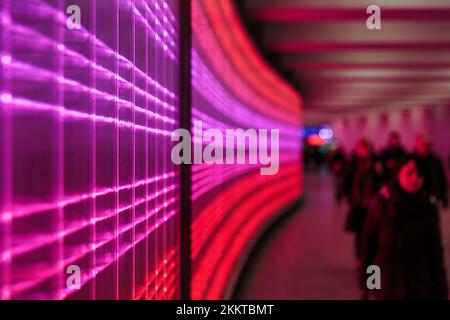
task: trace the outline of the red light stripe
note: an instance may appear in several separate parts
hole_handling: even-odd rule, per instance
[[[282,191],[277,195],[271,195],[275,198],[273,201],[267,204],[258,203],[251,210],[258,215],[252,218],[249,224],[245,225],[240,231],[234,240],[233,245],[229,251],[231,251],[221,262],[221,267],[218,275],[216,273],[217,281],[213,281],[206,296],[207,299],[220,299],[223,295],[225,289],[234,267],[239,257],[245,249],[246,246],[255,234],[262,226],[276,211],[290,203],[296,199],[300,192],[300,186],[296,186],[286,191]]]
[[[302,71],[312,71],[335,70],[343,70],[376,69],[381,69],[404,70],[435,70],[450,69],[450,63],[309,63],[299,62],[291,65],[291,69]]]
[[[226,190],[221,193],[219,197],[215,198],[207,207],[203,209],[193,222],[192,227],[192,258],[195,259],[205,243],[206,239],[208,239],[222,220],[227,212],[230,212],[231,209],[238,204],[250,194],[256,193],[258,189],[265,186],[269,181],[260,177],[258,172],[246,177],[242,178]],[[298,165],[282,167],[276,178],[270,179],[270,183],[277,183],[277,181],[281,181],[287,177],[298,174],[300,170]]]
[[[255,73],[259,73],[267,85],[272,86],[275,84],[280,87],[280,91],[276,93],[279,97],[283,97],[285,100],[290,102],[291,104],[298,105],[300,97],[297,92],[290,87],[279,75],[272,70],[262,58],[260,54],[253,44],[244,28],[240,19],[237,14],[235,9],[231,1],[221,1],[222,8],[225,13],[224,17],[227,21],[229,25],[234,25],[236,32],[232,32],[235,38],[235,42],[242,53],[250,53],[248,60],[249,65],[253,67]]]
[[[413,50],[442,51],[450,51],[450,42],[402,42],[369,42],[365,43],[357,42],[349,42],[329,43],[325,42],[309,43],[287,42],[278,42],[280,43],[275,43],[270,46],[272,50],[290,53],[309,52],[319,52],[342,51],[351,51],[390,50],[408,51]]]
[[[251,11],[250,16],[252,20],[268,22],[282,22],[286,23],[299,22],[320,22],[343,21],[364,21],[369,16],[366,12],[366,7],[350,8],[337,7],[333,8],[293,7],[280,8],[279,7],[266,7],[255,9]],[[446,8],[382,8],[382,16],[383,20],[416,21],[450,21],[450,9]]]
[[[232,218],[227,219],[221,226],[220,230],[216,231],[212,243],[209,244],[207,253],[201,259],[192,283],[193,289],[193,298],[204,298],[204,292],[206,287],[211,285],[218,277],[217,272],[222,272],[223,268],[222,263],[220,271],[215,267],[220,261],[220,256],[229,254],[223,251],[226,246],[230,245],[228,241],[232,235],[246,224],[242,222],[250,223],[255,219],[254,210],[261,209],[267,206],[265,202],[269,199],[274,199],[274,208],[280,208],[283,206],[277,200],[277,192],[283,193],[287,190],[294,190],[297,197],[300,195],[301,188],[300,171],[297,176],[290,174],[291,178],[284,178],[282,175],[280,181],[278,179],[266,182],[272,187],[269,187],[254,193],[250,197],[244,198],[239,198],[240,202],[229,214]],[[215,274],[214,280],[210,277],[213,273]],[[237,251],[233,254],[239,254]]]
[[[218,285],[220,287],[222,283],[229,280],[236,259],[243,251],[243,247],[248,240],[247,236],[255,233],[258,227],[252,227],[247,233],[243,233],[247,225],[255,224],[259,226],[259,219],[266,218],[288,203],[283,197],[294,195],[292,199],[299,196],[300,192],[300,187],[296,179],[291,179],[290,183],[281,184],[276,188],[262,192],[250,198],[240,206],[233,211],[233,219],[228,220],[221,230],[216,233],[214,241],[210,246],[208,253],[202,260],[198,269],[198,273],[194,275],[192,293],[194,299],[213,299],[218,297],[210,294],[210,288]],[[266,198],[273,199],[272,204],[267,204]],[[245,240],[238,235],[245,234]],[[285,190],[292,190],[286,194]],[[224,263],[228,261],[228,265]],[[217,295],[220,296],[223,292]]]
[[[215,74],[219,76],[223,82],[232,93],[252,108],[277,119],[293,124],[298,125],[300,120],[299,117],[294,117],[287,112],[266,100],[263,96],[258,94],[236,71],[218,42],[219,40],[214,33],[210,24],[207,20],[206,15],[198,0],[192,2],[193,27],[194,35],[194,40],[198,41],[198,46],[215,70]]]
[[[237,20],[236,13],[227,4],[227,0],[221,0],[219,1],[202,1],[203,6],[211,24],[228,57],[234,64],[238,73],[244,77],[252,87],[275,104],[292,112],[299,112],[300,104],[298,99],[287,100],[279,97],[284,95],[279,92],[285,92],[278,81],[275,82],[270,86],[264,83],[259,76],[260,73],[264,73],[264,69],[260,69],[256,72],[250,68],[250,59],[256,59],[252,53],[241,51],[242,43],[237,43],[234,39],[234,34],[239,34],[239,28],[236,22]],[[247,42],[251,41],[248,38],[241,35],[240,40]],[[289,92],[284,94],[287,98],[292,96],[292,92]],[[225,19],[228,17],[231,20],[228,24]]]

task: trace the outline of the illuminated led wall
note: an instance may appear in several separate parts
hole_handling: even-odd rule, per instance
[[[181,266],[180,245],[181,224],[180,199],[181,169],[171,162],[171,132],[180,126],[180,38],[185,29],[179,25],[180,1],[174,0],[1,0],[0,8],[0,299],[176,299],[181,297]],[[202,121],[203,129],[278,129],[280,133],[280,166],[277,175],[260,175],[261,164],[192,165],[192,209],[191,235],[191,298],[226,298],[247,252],[267,223],[302,194],[300,151],[301,100],[296,92],[265,64],[244,32],[231,1],[193,0],[192,5],[192,123]],[[67,25],[67,19],[79,6],[82,25]]]
[[[260,165],[224,164],[198,164],[192,166],[192,222],[191,247],[192,267],[191,294],[193,299],[209,299],[228,298],[239,267],[259,233],[279,212],[298,198],[302,191],[302,183],[300,159],[300,147],[301,100],[297,93],[292,89],[269,68],[258,54],[244,31],[231,0],[192,0],[193,47],[192,54],[192,125],[197,121],[202,121],[203,129],[213,128],[220,129],[225,136],[225,130],[230,128],[255,129],[280,129],[280,171],[274,175],[260,175]],[[203,144],[210,143],[203,140]]]
[[[178,0],[154,1],[134,0],[1,0],[0,5],[1,100],[0,105],[0,299],[166,299],[179,298],[179,168],[170,161],[170,134],[174,128],[178,128],[179,106]],[[81,30],[66,27],[66,8],[77,4],[81,10]],[[80,267],[81,287],[78,291],[67,285],[72,265]]]

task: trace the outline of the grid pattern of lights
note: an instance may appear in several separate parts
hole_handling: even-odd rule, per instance
[[[274,74],[261,60],[244,34],[231,1],[192,0],[193,43],[192,58],[192,121],[202,121],[204,131],[209,128],[219,129],[225,137],[225,130],[231,128],[280,129],[280,171],[274,176],[260,176],[260,165],[204,164],[192,166],[192,202],[191,252],[192,266],[191,293],[193,299],[217,299],[229,297],[230,283],[243,256],[262,228],[284,208],[300,196],[302,192],[300,146],[301,98]]]
[[[169,299],[179,297],[179,170],[170,160],[170,132],[179,127],[178,0],[1,0],[0,5],[0,99],[0,299]],[[66,28],[66,7],[77,4],[81,10],[81,29]],[[77,290],[66,287],[67,269],[71,265],[78,265],[81,271],[81,288]]]

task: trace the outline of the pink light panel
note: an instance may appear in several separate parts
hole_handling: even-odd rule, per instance
[[[178,0],[109,0],[1,0],[0,5],[0,71],[0,299],[170,299],[179,297],[179,169],[170,162],[170,132],[179,127]],[[81,10],[82,29],[69,30],[66,26],[66,7],[77,4]],[[78,265],[81,270],[81,290],[73,290],[66,286],[68,265]]]

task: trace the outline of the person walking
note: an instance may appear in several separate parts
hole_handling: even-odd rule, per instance
[[[363,227],[360,246],[360,282],[365,285],[368,276],[365,271],[369,265],[377,265],[381,271],[381,288],[371,291],[375,299],[384,300],[427,299],[448,299],[447,279],[445,269],[439,216],[436,204],[436,200],[425,186],[425,174],[416,155],[408,155],[400,161],[388,185],[384,186],[373,200]]]
[[[355,253],[357,259],[359,256],[359,247],[361,231],[371,199],[376,193],[379,187],[379,177],[376,171],[376,159],[371,142],[364,138],[359,140],[356,146],[355,151],[347,168],[345,180],[345,193],[349,203],[349,209],[346,221],[346,230],[355,234]]]
[[[424,187],[430,192],[432,196],[436,197],[441,207],[447,210],[448,206],[448,187],[445,169],[443,162],[431,149],[431,138],[427,135],[418,135],[416,142],[415,155],[416,155],[420,165],[424,171]]]
[[[336,145],[338,146],[333,146],[328,156],[328,161],[331,172],[333,176],[333,185],[335,198],[338,203],[340,203],[344,196],[344,182],[345,174],[347,166],[347,160],[346,155],[341,145]]]
[[[384,182],[390,181],[389,180],[397,163],[406,153],[401,143],[400,132],[394,131],[389,134],[387,145],[380,153],[380,159],[382,166],[383,171],[382,176]]]

